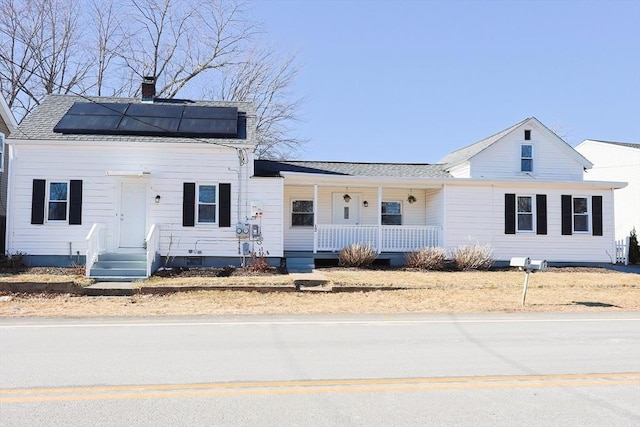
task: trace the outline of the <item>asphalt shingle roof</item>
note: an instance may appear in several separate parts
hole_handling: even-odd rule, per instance
[[[438,164],[415,164],[393,163],[361,163],[339,162],[305,161],[287,161],[255,160],[255,176],[279,176],[281,172],[294,172],[354,176],[377,177],[396,177],[419,178],[451,178],[450,174],[444,170],[444,165]]]

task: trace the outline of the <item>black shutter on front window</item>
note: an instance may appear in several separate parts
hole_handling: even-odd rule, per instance
[[[31,219],[31,224],[44,224],[45,202],[45,196],[46,180],[34,179],[32,186],[32,196]]]
[[[561,231],[562,235],[571,235],[573,227],[572,224],[572,195],[561,195]]]
[[[515,194],[510,194],[506,193],[505,196],[505,234],[516,234],[516,199]]]
[[[83,184],[82,180],[70,180],[70,192],[69,221],[69,225],[80,225],[82,222],[82,196]]]
[[[196,183],[183,183],[183,226],[188,227],[193,227],[195,224],[195,191]]]
[[[219,183],[219,227],[231,227],[231,183]]]
[[[543,194],[537,194],[536,197],[536,234],[541,235],[547,235],[547,196]]]
[[[603,236],[603,218],[602,207],[603,200],[602,196],[592,196],[592,209],[593,213],[592,218],[592,228],[594,236]]]

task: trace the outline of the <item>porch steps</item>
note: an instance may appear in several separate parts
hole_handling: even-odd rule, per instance
[[[146,253],[107,253],[105,254],[100,254],[97,261],[93,265],[90,272],[90,277],[104,281],[127,281],[140,280],[146,278]]]
[[[286,257],[286,263],[287,269],[289,273],[310,273],[315,267],[315,263],[313,257]]]

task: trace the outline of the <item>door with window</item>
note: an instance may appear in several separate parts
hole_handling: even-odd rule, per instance
[[[120,228],[120,239],[119,248],[143,248],[146,230],[146,184],[142,183],[122,183],[121,188]]]
[[[350,225],[357,225],[360,221],[359,217],[360,213],[360,195],[349,193],[333,193],[333,224]],[[344,196],[348,195],[348,197]]]

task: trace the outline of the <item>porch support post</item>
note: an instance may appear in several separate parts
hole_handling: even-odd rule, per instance
[[[382,207],[382,187],[380,186],[378,187],[377,208],[377,221],[378,227],[377,252],[380,253],[382,248]]]
[[[313,254],[317,253],[318,243],[318,233],[317,229],[318,211],[318,185],[314,183],[313,192],[313,233],[314,237],[313,246]]]

